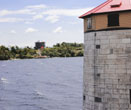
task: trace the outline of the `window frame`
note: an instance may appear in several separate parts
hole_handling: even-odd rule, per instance
[[[92,29],[92,18],[90,17],[88,18],[87,19],[87,29]]]

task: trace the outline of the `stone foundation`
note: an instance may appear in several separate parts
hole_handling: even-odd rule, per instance
[[[85,41],[84,66],[84,83],[83,106],[83,110],[131,110],[131,101],[130,97],[131,87],[131,30],[117,30],[115,31],[101,31],[85,33],[85,37],[84,43]]]

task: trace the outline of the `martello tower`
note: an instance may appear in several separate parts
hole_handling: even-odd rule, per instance
[[[83,110],[131,110],[131,0],[109,0],[90,11],[79,17],[84,19],[84,41],[85,45],[84,60],[84,82],[83,105]]]

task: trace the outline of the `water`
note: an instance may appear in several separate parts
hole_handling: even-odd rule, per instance
[[[82,110],[82,78],[83,58],[53,58],[51,59],[42,59],[24,60],[2,61],[0,61],[0,110]]]

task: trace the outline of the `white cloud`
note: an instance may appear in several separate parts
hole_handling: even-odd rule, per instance
[[[81,9],[51,9],[43,12],[42,14],[45,15],[51,15],[54,16],[52,15],[59,16],[57,15],[62,16],[79,16],[85,12],[86,12],[92,9],[93,8],[85,8]]]
[[[30,22],[34,22],[35,20],[42,19],[45,15],[45,21],[52,22],[50,23],[55,23],[60,20],[60,17],[63,16],[70,16],[77,17],[86,12],[90,10],[91,9],[93,8],[74,9],[52,9],[47,6],[43,4],[39,4],[41,5],[35,5],[27,6],[22,9],[14,10],[0,10],[0,17],[9,16],[10,14],[10,18],[6,17],[8,18],[0,18],[0,22],[23,22],[23,21],[27,23]],[[11,16],[15,16],[17,15],[21,15],[23,17],[19,18],[14,18]],[[24,15],[29,15],[25,17]]]
[[[13,15],[15,15],[20,14],[20,15],[24,14],[28,15],[27,14],[31,15],[29,14],[37,14],[36,11],[42,9],[46,8],[47,7],[43,4],[39,5],[26,6],[25,8],[18,10],[0,10],[0,16]]]
[[[32,28],[28,28],[24,31],[27,33],[37,32],[39,30]]]
[[[47,8],[47,6],[43,4],[39,4],[41,5],[36,5],[26,6],[26,8],[31,9],[42,9]]]
[[[1,10],[0,12],[0,16],[4,16],[9,14],[12,13],[8,10]]]
[[[10,33],[15,34],[16,34],[16,31],[15,30],[11,30]]]
[[[28,24],[32,24],[34,23],[30,21],[26,21],[23,23]]]
[[[9,10],[1,10],[0,12],[0,16],[14,15],[18,15],[19,13],[19,15],[26,14],[36,14],[36,12],[34,12],[28,9],[20,9],[22,10],[17,10],[13,11]]]
[[[59,21],[59,16],[53,15],[54,16],[49,16],[45,18],[45,20],[51,22],[51,23],[55,23],[55,22]]]
[[[39,14],[34,16],[33,15],[33,20],[42,19],[43,17],[43,15]]]
[[[57,33],[62,33],[63,31],[62,27],[58,27],[52,32]]]
[[[25,20],[21,18],[0,18],[0,22],[7,23],[11,23],[23,21]]]

